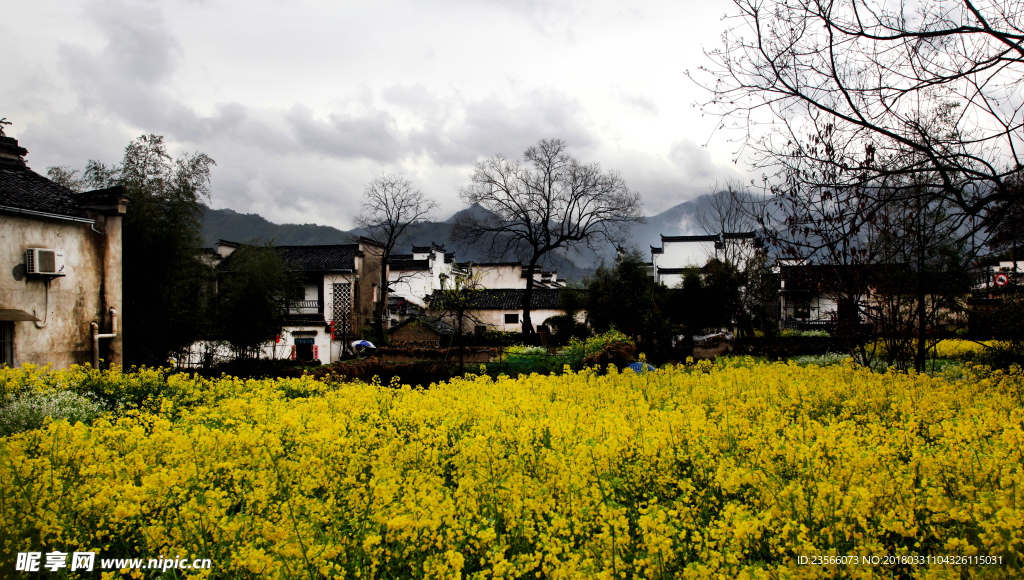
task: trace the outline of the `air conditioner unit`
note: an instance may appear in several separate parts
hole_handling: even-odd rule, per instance
[[[64,250],[34,248],[26,250],[26,269],[28,274],[51,276],[65,276],[65,254]]]

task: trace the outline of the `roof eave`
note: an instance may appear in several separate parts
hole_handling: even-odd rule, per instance
[[[23,214],[38,217],[42,217],[89,224],[95,224],[95,220],[87,218],[83,218],[50,213],[9,206],[0,206],[0,211]]]

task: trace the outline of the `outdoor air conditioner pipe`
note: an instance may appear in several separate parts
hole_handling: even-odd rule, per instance
[[[91,323],[92,338],[93,344],[92,350],[93,356],[93,368],[98,370],[99,364],[99,339],[115,338],[117,335],[117,311],[112,306],[109,310],[112,318],[111,334],[99,334],[99,324],[95,321]]]

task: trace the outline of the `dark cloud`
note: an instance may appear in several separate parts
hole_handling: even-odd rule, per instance
[[[163,14],[155,5],[127,4],[118,0],[112,0],[94,5],[88,13],[107,40],[102,56],[102,61],[121,77],[130,81],[148,84],[163,81],[173,72],[180,58],[181,50],[177,41],[167,30]]]
[[[688,139],[674,142],[670,149],[669,156],[689,181],[712,181],[723,178],[722,168],[718,167],[709,151]]]
[[[671,117],[672,109],[659,110],[647,89],[635,85],[610,96],[625,105],[608,112],[584,108],[590,89],[607,98],[607,84],[581,88],[543,75],[551,70],[547,62],[538,62],[539,78],[524,73],[514,66],[483,68],[479,83],[458,73],[414,77],[399,84],[381,67],[355,68],[338,97],[320,70],[315,78],[271,67],[257,72],[302,96],[291,101],[285,91],[240,96],[236,77],[208,75],[196,35],[214,28],[176,37],[173,26],[189,25],[180,14],[181,4],[103,0],[86,7],[81,26],[100,32],[100,45],[77,40],[49,44],[50,59],[56,46],[57,77],[47,78],[54,70],[52,59],[43,75],[18,72],[0,94],[5,102],[34,113],[31,123],[21,122],[18,134],[32,153],[29,160],[38,171],[53,163],[82,167],[89,157],[116,164],[130,139],[149,132],[166,135],[172,154],[183,150],[208,152],[218,163],[213,175],[215,206],[258,212],[275,221],[316,221],[347,225],[365,182],[384,171],[401,171],[454,208],[455,191],[467,180],[473,163],[499,153],[515,159],[542,138],[565,138],[572,152],[585,161],[600,161],[609,169],[618,170],[654,210],[706,192],[710,183],[727,177],[732,167],[716,165],[708,151],[685,139],[674,144],[669,155],[641,144],[618,127],[613,116],[622,112]],[[492,3],[467,23],[481,23],[481,16],[513,22],[515,28],[493,26],[495,35],[524,33],[524,21],[559,34],[577,24],[575,16],[592,9],[563,1],[519,0]],[[300,43],[304,40],[283,35],[255,46],[240,44],[237,50],[245,55],[265,50],[275,42]],[[550,37],[525,33],[523,41],[548,45]],[[197,78],[212,79],[213,86],[189,93]],[[513,58],[528,59],[531,51],[523,47]],[[201,95],[228,95],[220,102]],[[312,52],[306,63],[320,64]],[[373,59],[353,52],[352,59]],[[557,38],[549,46],[562,50]]]
[[[111,1],[91,5],[87,12],[88,17],[104,36],[106,44],[98,54],[81,46],[70,44],[60,44],[57,50],[61,68],[76,94],[80,106],[89,110],[99,110],[138,126],[149,127],[162,124],[166,119],[189,114],[168,100],[164,93],[167,84],[180,58],[180,48],[177,41],[168,31],[162,13],[154,6],[140,5]]]
[[[327,122],[314,119],[312,110],[304,105],[295,105],[286,114],[287,121],[299,144],[309,150],[340,158],[364,157],[384,163],[393,162],[398,159],[401,147],[394,134],[394,121],[390,115],[379,110],[362,117],[332,114]]]
[[[465,165],[499,153],[511,157],[518,157],[526,148],[544,138],[560,138],[566,140],[573,149],[591,145],[595,141],[581,119],[582,112],[577,101],[553,91],[535,91],[525,96],[525,103],[511,106],[495,96],[463,104],[455,109],[449,117],[428,123],[425,130],[413,133],[409,139],[415,147],[423,149],[436,161],[442,164]]]

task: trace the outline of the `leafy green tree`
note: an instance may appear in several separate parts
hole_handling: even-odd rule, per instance
[[[702,268],[693,268],[685,274],[681,287],[668,291],[671,297],[668,313],[674,323],[681,324],[686,334],[700,334],[704,332],[730,327],[735,319],[746,314],[741,289],[745,284],[745,276],[733,265],[717,260],[711,260]]]
[[[76,190],[84,191],[122,185],[131,199],[123,224],[123,296],[122,331],[125,335],[125,364],[162,365],[170,354],[183,349],[199,338],[203,317],[203,299],[209,276],[209,268],[201,261],[203,205],[210,197],[210,169],[216,162],[204,153],[183,154],[175,159],[168,155],[163,136],[150,134],[141,136],[128,144],[120,165],[108,166],[96,160],[90,160],[80,178],[77,171],[64,167],[48,167],[48,175]]]
[[[640,337],[639,346],[649,354],[668,348],[672,331],[665,310],[668,299],[667,289],[655,283],[648,274],[644,257],[637,249],[619,255],[612,267],[600,266],[586,283],[586,290],[583,297],[588,323],[595,332],[604,333],[613,328],[625,333],[633,339]]]
[[[585,300],[586,290],[584,285],[577,281],[571,281],[560,291],[560,306],[564,314],[549,317],[545,322],[561,340],[571,337],[584,338],[590,335],[587,325],[577,320],[578,314],[586,309]]]
[[[219,282],[214,318],[217,322],[216,336],[230,343],[236,359],[259,358],[259,348],[280,333],[284,325],[289,303],[294,299],[302,295],[303,280],[300,274],[290,269],[277,253],[270,241],[262,245],[243,245],[234,251],[223,265],[224,269]]]

